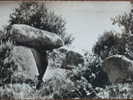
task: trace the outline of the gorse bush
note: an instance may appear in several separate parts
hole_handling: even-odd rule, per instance
[[[54,77],[46,81],[42,89],[38,92],[38,96],[40,97],[44,97],[50,99],[51,96],[51,99],[63,99],[78,98],[87,98],[87,97],[91,98],[95,96],[96,96],[95,92],[92,87],[91,84],[90,84],[84,79],[77,80],[73,81],[72,80],[67,78],[68,79],[61,79]]]
[[[128,34],[123,33],[121,34],[110,32],[105,32],[98,40],[94,46],[93,49],[94,54],[95,54],[101,58],[102,60],[106,58],[107,57],[118,54],[121,55],[123,55],[131,59],[133,59],[133,55],[131,54],[133,54],[132,50],[133,50],[132,46],[133,44],[133,36]]]
[[[101,90],[97,93],[98,97],[104,99],[102,98],[116,99],[132,99],[133,97],[132,93],[133,95],[133,83],[126,83],[124,84],[117,84],[113,85],[115,84],[106,87],[105,89],[98,89]]]
[[[104,87],[109,84],[110,84],[107,74],[103,71],[102,66],[102,61],[99,56],[95,55],[96,54],[91,54],[87,52],[86,51],[84,58],[85,56],[85,66],[82,70],[81,68],[81,74],[90,84],[91,82],[91,84],[94,88],[99,87]]]
[[[11,53],[13,49],[13,45],[12,42],[8,41],[6,42],[0,42],[0,85],[3,85],[7,83],[11,83],[13,76],[14,72],[17,68],[17,65],[16,65],[14,60],[13,57],[12,53]]]
[[[95,45],[94,44],[93,50],[94,54],[95,54],[102,58],[103,59],[116,53],[118,53],[119,50],[118,50],[120,46],[124,46],[122,45],[121,45],[118,47],[117,47],[120,42],[120,37],[115,34],[113,33],[115,32],[110,31],[112,32],[106,32],[100,37],[99,38]],[[119,49],[122,50],[124,49]]]

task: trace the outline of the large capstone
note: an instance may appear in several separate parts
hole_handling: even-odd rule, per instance
[[[17,45],[25,46],[31,48],[33,48],[41,50],[50,50],[61,47],[62,45],[63,47],[63,42],[61,38],[54,33],[46,31],[32,27],[28,25],[20,24],[14,24],[14,26],[13,24],[10,32],[11,34],[11,38],[15,41]]]
[[[112,55],[114,56],[107,57],[103,62],[103,70],[106,72],[111,83],[122,83],[129,82],[133,81],[133,61],[124,56],[120,55]]]

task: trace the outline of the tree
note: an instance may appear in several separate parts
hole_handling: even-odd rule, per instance
[[[133,34],[133,9],[130,9],[132,10],[128,13],[124,13],[123,15],[119,15],[113,18],[112,19],[113,24],[112,22],[112,24],[115,25],[116,24],[120,27],[124,27],[124,33],[128,34],[132,33],[130,34]]]
[[[131,12],[123,14],[123,15],[116,16],[116,17],[112,19],[113,23],[112,23],[113,25],[116,24],[121,28],[122,26],[124,29],[121,33],[113,32],[114,31],[106,32],[98,39],[98,40],[94,46],[93,49],[94,54],[98,55],[99,56],[103,59],[109,56],[117,54],[124,55],[129,58],[132,59],[133,59],[133,53],[132,55],[133,51],[132,53],[133,47],[133,41],[132,37],[133,39],[132,33],[133,35],[133,10],[131,10]]]
[[[10,25],[17,24],[26,24],[40,29],[52,32],[58,35],[64,40],[64,44],[68,45],[71,44],[74,39],[72,36],[67,34],[65,30],[65,24],[66,24],[64,20],[61,16],[57,16],[54,12],[51,11],[47,8],[45,3],[42,3],[42,4],[38,2],[21,2],[23,3],[19,4],[19,7],[15,9],[13,13],[10,15],[10,19],[9,21]]]

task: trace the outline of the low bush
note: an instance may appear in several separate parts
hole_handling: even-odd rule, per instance
[[[15,63],[15,59],[12,54],[13,46],[12,42],[11,41],[3,42],[1,40],[0,45],[0,75],[1,73],[0,78],[0,85],[3,85],[7,83],[11,83],[12,81],[13,76],[14,72],[17,68],[17,64]]]

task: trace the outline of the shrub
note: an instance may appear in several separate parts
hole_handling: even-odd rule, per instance
[[[90,84],[83,79],[79,80],[71,81],[73,80],[68,79],[62,80],[64,79],[59,79],[55,77],[54,77],[51,79],[47,80],[43,87],[38,93],[38,97],[46,98],[51,99],[64,99],[79,98],[88,98],[86,97],[91,98],[96,96],[96,95],[93,89]]]
[[[12,42],[8,41],[6,42],[2,42],[1,40],[0,47],[0,75],[1,73],[0,78],[0,85],[3,85],[7,83],[11,83],[12,81],[13,76],[14,72],[17,68],[17,64],[16,64],[12,54],[13,45]]]
[[[103,71],[102,65],[102,61],[99,56],[93,54],[89,54],[87,51],[85,54],[85,63],[86,61],[85,66],[82,70],[81,68],[81,73],[84,78],[90,83],[91,83],[94,88],[97,87],[104,87],[109,84],[110,84],[107,74]]]
[[[133,84],[131,83],[132,84],[127,83],[125,84],[115,84],[108,86],[104,89],[98,89],[99,91],[97,94],[99,98],[105,99],[103,98],[114,99],[132,99],[133,98],[132,93],[133,95]]]

